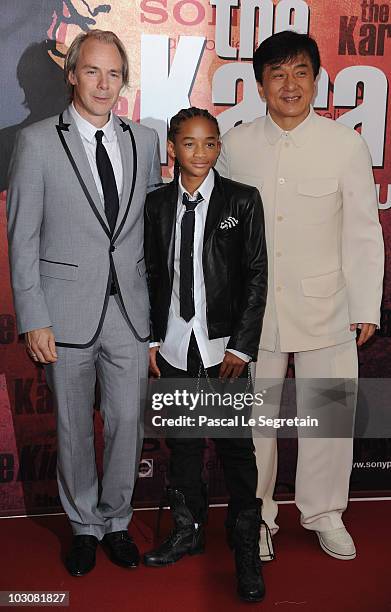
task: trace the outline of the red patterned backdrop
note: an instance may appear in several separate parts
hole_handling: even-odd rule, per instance
[[[266,111],[257,95],[251,64],[253,47],[272,33],[291,27],[312,34],[319,43],[323,67],[315,103],[316,111],[361,131],[371,150],[380,199],[379,207],[386,245],[386,275],[381,327],[374,342],[360,352],[361,376],[386,378],[391,376],[391,280],[390,276],[391,212],[391,141],[390,118],[387,113],[389,81],[391,76],[391,9],[389,4],[372,0],[334,0],[333,4],[318,0],[172,0],[112,1],[106,4],[76,0],[2,0],[0,50],[2,93],[0,100],[0,495],[0,515],[59,510],[55,477],[56,447],[52,399],[46,386],[42,369],[33,365],[17,335],[9,281],[5,212],[8,161],[16,133],[24,126],[60,111],[66,105],[62,71],[64,51],[77,33],[95,27],[114,30],[124,41],[131,60],[131,86],[120,99],[117,112],[156,128],[160,134],[164,162],[167,119],[181,107],[191,104],[208,108],[217,115],[223,132],[238,122],[250,120]],[[390,488],[391,444],[389,440],[357,440],[351,489],[353,493],[382,494]],[[150,506],[160,501],[167,467],[167,454],[160,441],[146,439],[136,494],[136,506]],[[281,439],[281,458],[277,489],[281,496],[291,495],[294,485],[295,442]],[[204,469],[208,472],[212,501],[222,501],[225,496],[221,469],[212,449],[207,450]],[[99,415],[97,411],[97,450],[101,452]],[[169,175],[170,169],[164,164],[164,175]]]

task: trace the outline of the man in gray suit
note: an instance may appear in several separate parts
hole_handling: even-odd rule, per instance
[[[61,115],[36,123],[21,131],[13,156],[8,202],[10,264],[18,330],[25,334],[27,349],[34,361],[45,364],[46,377],[55,397],[58,440],[58,485],[63,506],[71,522],[75,538],[65,564],[72,575],[84,575],[94,567],[96,546],[100,539],[108,547],[112,561],[126,567],[138,565],[138,550],[126,531],[132,514],[131,501],[141,448],[140,407],[143,383],[147,377],[149,326],[149,308],[143,249],[143,210],[146,193],[161,181],[157,136],[154,131],[122,119],[111,113],[122,87],[128,83],[128,62],[122,42],[111,32],[93,30],[77,37],[69,48],[65,63],[65,77],[72,91],[72,103]],[[95,385],[97,378],[100,385],[100,407],[104,422],[104,474],[100,496],[95,462],[93,415]]]

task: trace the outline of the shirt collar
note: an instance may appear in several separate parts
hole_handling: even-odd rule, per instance
[[[311,124],[315,114],[315,113],[311,105],[310,110],[307,116],[297,127],[292,130],[286,131],[276,124],[269,114],[266,116],[265,123],[265,134],[268,141],[271,145],[275,145],[281,137],[289,136],[295,145],[299,147],[306,143],[310,130],[308,129]]]
[[[214,187],[215,179],[213,169],[210,169],[208,174],[202,183],[196,191],[192,197],[182,185],[181,176],[179,178],[179,192],[180,200],[182,201],[183,194],[185,193],[189,196],[190,200],[196,199],[198,193],[200,194],[205,202],[208,204]]]
[[[71,114],[76,124],[76,126],[81,136],[89,142],[95,144],[96,142],[95,135],[98,130],[98,128],[92,124],[80,115],[72,103],[69,108]],[[107,123],[103,127],[99,129],[105,133],[101,142],[112,142],[115,138],[115,131],[114,124],[113,115],[114,114],[110,113],[110,117]]]

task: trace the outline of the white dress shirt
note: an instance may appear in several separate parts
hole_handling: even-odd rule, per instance
[[[187,370],[187,354],[192,331],[194,332],[204,367],[207,368],[222,363],[229,337],[219,338],[211,340],[208,337],[206,310],[206,296],[202,262],[203,242],[204,232],[209,203],[214,186],[214,173],[211,169],[204,181],[195,193],[191,195],[185,190],[179,178],[179,184],[176,223],[173,286],[169,311],[166,339],[160,345],[160,353],[165,360],[178,369]],[[195,315],[189,322],[185,321],[180,315],[180,301],[179,294],[181,223],[185,208],[182,199],[185,192],[191,201],[197,199],[199,193],[203,199],[195,209],[194,248],[193,266],[194,274],[194,299]],[[247,362],[251,358],[238,351],[231,350],[229,351]],[[151,343],[150,346],[157,346],[159,343]]]
[[[121,155],[118,141],[114,126],[113,115],[111,112],[109,121],[101,128],[97,128],[85,119],[78,113],[73,104],[71,104],[69,109],[81,137],[82,141],[90,166],[93,176],[101,201],[102,206],[104,209],[104,196],[96,162],[96,150],[97,142],[95,136],[98,129],[102,130],[104,134],[102,140],[107,152],[112,165],[116,182],[119,200],[121,200],[123,181],[123,171]]]

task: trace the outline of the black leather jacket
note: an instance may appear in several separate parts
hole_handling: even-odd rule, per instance
[[[209,204],[204,234],[203,257],[203,268],[206,296],[206,313],[209,339],[231,336],[227,347],[243,352],[256,361],[267,294],[267,258],[262,200],[256,188],[223,178],[215,171],[215,184]],[[174,181],[147,195],[145,211],[145,253],[151,309],[151,337],[153,341],[165,340],[172,289],[174,269],[175,232],[178,191],[178,184]],[[230,216],[239,222],[235,225],[222,223]]]

